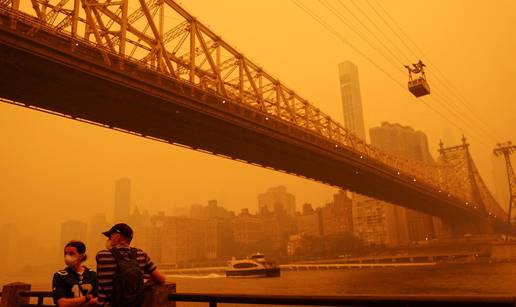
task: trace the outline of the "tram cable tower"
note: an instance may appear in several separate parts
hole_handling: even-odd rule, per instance
[[[510,193],[508,214],[507,223],[506,242],[507,242],[511,231],[512,211],[513,207],[516,208],[516,177],[512,166],[510,157],[512,153],[516,151],[516,145],[511,145],[513,144],[509,141],[506,143],[497,143],[498,148],[493,149],[493,153],[497,156],[503,155],[505,157],[507,176],[508,176],[509,188]]]

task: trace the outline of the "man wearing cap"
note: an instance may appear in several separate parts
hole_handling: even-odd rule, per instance
[[[113,253],[114,249],[124,256],[129,256],[131,253],[130,243],[133,237],[133,231],[130,226],[124,223],[115,224],[110,230],[101,233],[108,238],[106,244],[106,249],[97,253],[96,257],[98,284],[98,300],[99,304],[104,304],[110,307],[111,296],[113,292],[113,282],[117,268],[117,262]],[[147,253],[140,249],[136,249],[136,258],[141,271],[145,279],[151,279],[158,283],[165,283],[165,276],[158,270],[156,266],[151,260]]]

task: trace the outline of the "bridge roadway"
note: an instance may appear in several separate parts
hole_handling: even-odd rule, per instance
[[[33,16],[17,11],[10,11],[0,7],[0,96],[27,107],[41,109],[59,115],[142,136],[215,154],[308,178],[423,212],[442,217],[450,221],[461,221],[467,224],[479,224],[486,221],[486,215],[470,207],[464,206],[464,202],[405,176],[398,176],[395,169],[343,147],[336,148],[335,144],[309,130],[286,121],[266,116],[258,110],[224,98],[183,81],[170,78],[129,59],[122,58],[115,54],[108,54],[112,65],[108,67],[103,60],[101,51],[91,43],[80,39],[72,40],[71,36],[44,26],[31,34],[31,29],[37,22]],[[496,226],[502,227],[502,218],[490,219]]]

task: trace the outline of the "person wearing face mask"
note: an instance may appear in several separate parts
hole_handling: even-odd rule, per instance
[[[106,245],[106,249],[98,252],[96,256],[99,290],[98,303],[107,306],[126,306],[137,307],[143,305],[143,281],[148,279],[160,284],[165,282],[165,277],[157,268],[145,251],[129,246],[133,237],[133,231],[130,226],[124,223],[120,223],[114,225],[111,229],[102,233],[107,237]]]
[[[69,241],[64,248],[64,261],[67,266],[64,270],[61,270],[54,273],[52,284],[52,291],[54,302],[58,307],[85,306],[97,306],[97,297],[98,293],[97,286],[97,277],[95,272],[86,267],[82,264],[87,258],[86,251],[86,247],[84,243],[80,241]]]

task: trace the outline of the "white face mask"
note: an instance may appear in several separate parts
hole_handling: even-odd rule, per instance
[[[112,248],[111,240],[109,239],[107,239],[105,247],[108,251],[109,250]]]
[[[69,255],[65,255],[64,257],[64,261],[67,266],[70,267],[75,267],[79,262],[80,264],[80,255],[74,256]]]

